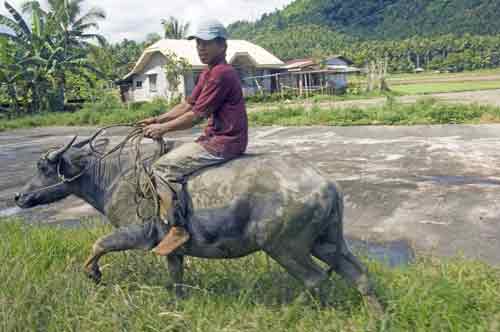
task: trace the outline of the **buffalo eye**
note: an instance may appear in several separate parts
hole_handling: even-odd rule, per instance
[[[49,169],[45,162],[40,161],[37,163],[37,167],[42,173],[46,173],[50,170]]]

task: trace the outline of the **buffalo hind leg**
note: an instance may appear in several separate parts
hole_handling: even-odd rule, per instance
[[[268,252],[268,254],[282,266],[289,273],[304,284],[307,290],[314,294],[320,292],[320,289],[323,283],[329,279],[329,273],[325,271],[319,266],[313,262],[312,258],[309,254],[305,255],[295,255],[291,252],[287,253],[280,253]]]
[[[326,242],[317,244],[314,246],[312,251],[313,255],[329,265],[350,284],[356,288],[364,298],[368,306],[374,313],[379,314],[383,313],[383,309],[375,294],[366,268],[350,251],[343,240],[341,254],[338,256],[336,251],[337,247],[336,244]]]
[[[102,274],[98,263],[100,258],[104,255],[111,252],[122,251],[136,249],[150,250],[155,246],[158,241],[158,231],[155,223],[151,222],[149,223],[133,225],[121,228],[106,236],[99,238],[93,245],[92,253],[88,258],[84,264],[85,273],[98,284],[100,282]]]

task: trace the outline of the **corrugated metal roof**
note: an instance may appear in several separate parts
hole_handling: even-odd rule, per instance
[[[317,64],[314,59],[308,58],[304,59],[297,59],[291,60],[286,62],[282,69],[293,70],[297,70],[301,69],[305,67],[313,66],[317,65]],[[336,66],[333,62],[335,60],[341,60],[345,62],[349,65],[353,65],[353,62],[345,57],[340,55],[333,55],[335,56],[330,56],[325,60],[325,64],[333,68]]]
[[[124,77],[127,78],[134,74],[139,72],[147,63],[152,55],[157,52],[165,54],[169,52],[174,52],[177,56],[185,58],[195,70],[206,66],[200,62],[196,48],[196,42],[193,40],[184,40],[162,39],[144,50],[144,51],[131,72]],[[247,55],[258,68],[281,68],[283,62],[275,56],[263,48],[250,42],[243,40],[228,40],[227,60],[230,64],[238,55]]]
[[[298,69],[309,66],[314,65],[314,61],[311,59],[296,59],[286,62],[285,65],[281,68],[284,69],[290,70],[294,69]]]

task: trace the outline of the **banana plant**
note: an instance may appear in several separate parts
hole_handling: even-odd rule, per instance
[[[52,44],[47,45],[48,54],[44,58],[49,62],[44,66],[56,90],[53,108],[60,111],[64,106],[66,82],[66,71],[83,75],[86,80],[89,76],[87,70],[100,74],[98,70],[92,67],[87,59],[91,40],[96,40],[100,45],[104,45],[106,42],[104,37],[98,34],[87,32],[91,29],[96,29],[99,27],[97,21],[107,17],[102,9],[94,7],[84,13],[82,6],[83,0],[48,0],[49,9],[44,15],[49,28],[52,32],[51,37]],[[28,7],[33,7],[33,5],[28,5]]]
[[[28,91],[23,94],[31,96],[30,110],[35,111],[40,110],[41,100],[41,93],[44,82],[44,74],[37,64],[37,60],[42,59],[47,54],[46,47],[50,40],[48,37],[48,32],[45,28],[45,22],[40,7],[34,5],[31,12],[31,30],[27,22],[19,12],[11,5],[7,1],[3,4],[10,14],[12,18],[0,14],[0,25],[9,29],[9,32],[1,33],[0,38],[8,40],[9,48],[12,48],[10,61],[2,64],[3,71],[10,73],[8,77],[10,95],[13,99],[15,87],[23,85],[27,86]],[[13,83],[17,86],[12,87]]]
[[[90,79],[89,71],[101,75],[99,71],[93,67],[87,59],[87,40],[94,38],[104,41],[102,36],[86,33],[87,29],[98,26],[93,20],[104,17],[104,13],[98,9],[92,9],[84,15],[80,15],[82,0],[49,0],[49,11],[43,11],[38,1],[29,1],[23,5],[23,12],[31,15],[31,29],[21,14],[7,2],[4,3],[12,18],[0,14],[0,25],[8,28],[9,32],[1,33],[0,38],[7,39],[15,49],[16,60],[11,60],[11,65],[15,66],[24,74],[11,76],[24,81],[29,88],[31,99],[31,109],[38,110],[43,104],[51,110],[63,110],[65,98],[65,74],[69,72],[84,76],[85,80]]]

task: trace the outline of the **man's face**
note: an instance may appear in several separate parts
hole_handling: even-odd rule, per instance
[[[224,44],[219,43],[214,40],[207,41],[199,39],[196,39],[197,47],[197,51],[200,59],[203,64],[212,64],[216,58],[223,54],[225,50]]]

